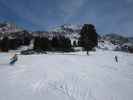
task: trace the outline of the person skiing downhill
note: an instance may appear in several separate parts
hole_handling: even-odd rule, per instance
[[[17,54],[13,54],[15,55],[10,59],[11,61],[10,60],[10,65],[14,65],[17,60],[18,60],[18,58]]]
[[[115,56],[115,60],[118,64],[118,58],[119,57]]]

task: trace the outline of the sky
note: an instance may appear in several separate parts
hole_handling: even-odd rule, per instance
[[[94,24],[96,27],[97,32],[102,34],[117,33],[121,35],[128,36],[133,36],[133,0],[0,0],[0,21],[7,21],[15,23],[19,26],[20,26],[26,29],[34,31],[37,30],[47,30],[53,28],[53,27],[65,24]]]

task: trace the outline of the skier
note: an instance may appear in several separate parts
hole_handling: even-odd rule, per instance
[[[119,57],[115,56],[115,60],[118,64],[118,58]]]
[[[10,60],[11,60],[10,65],[14,65],[17,60],[18,60],[18,57],[16,53]]]

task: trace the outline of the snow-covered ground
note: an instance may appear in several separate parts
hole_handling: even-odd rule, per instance
[[[89,56],[86,56],[85,53],[80,53],[82,52],[77,53],[61,54],[57,53],[53,54],[35,55],[30,55],[26,56],[22,55],[19,55],[19,59],[17,63],[13,66],[8,65],[9,58],[13,54],[9,53],[0,53],[0,100],[133,100],[133,55],[127,53],[108,51],[102,51],[98,50],[97,52],[91,52]],[[116,63],[114,58],[117,54],[119,63]]]

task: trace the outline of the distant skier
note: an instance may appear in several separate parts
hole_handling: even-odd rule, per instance
[[[115,60],[118,64],[118,58],[119,57],[115,56]]]
[[[16,53],[10,60],[11,60],[10,63],[10,65],[14,65],[15,63],[18,59],[18,57]]]

